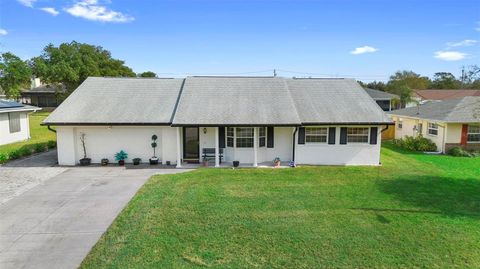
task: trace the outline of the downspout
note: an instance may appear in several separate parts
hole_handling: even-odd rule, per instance
[[[52,129],[50,125],[47,125],[47,129],[55,133],[56,133],[56,130]]]
[[[293,148],[292,157],[292,162],[295,163],[295,150],[296,148],[295,137],[298,130],[298,127],[295,127],[295,130],[293,134],[292,145],[293,145],[292,150]]]

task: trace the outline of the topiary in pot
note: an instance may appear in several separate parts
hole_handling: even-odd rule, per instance
[[[156,140],[158,139],[157,135],[153,134],[151,138],[152,139],[151,146],[153,149],[153,155],[149,160],[149,161],[151,165],[155,165],[159,163],[159,159],[156,156],[156,150],[155,150],[158,145],[157,144]]]

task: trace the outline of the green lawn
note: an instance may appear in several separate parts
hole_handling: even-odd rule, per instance
[[[480,158],[459,158],[418,154],[402,151],[387,143],[382,148],[382,167],[310,167],[291,169],[200,169],[186,174],[155,176],[141,189],[104,235],[84,261],[81,268],[189,268],[201,267],[224,268],[300,268],[337,267],[378,268],[405,267],[461,267],[480,268]]]
[[[13,151],[19,149],[23,146],[33,144],[44,142],[52,141],[56,141],[56,136],[54,132],[48,130],[46,126],[40,126],[40,124],[51,112],[43,112],[38,112],[32,113],[29,115],[30,127],[30,131],[31,139],[24,141],[0,146],[0,154],[8,154]]]

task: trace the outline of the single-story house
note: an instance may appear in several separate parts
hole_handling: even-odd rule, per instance
[[[382,91],[368,88],[365,88],[365,90],[370,96],[370,97],[374,99],[376,103],[380,106],[383,111],[391,111],[395,109],[396,108],[394,104],[393,105],[393,100],[395,99],[399,100],[401,98],[397,95]]]
[[[389,112],[389,114],[394,121],[396,126],[395,135],[397,139],[407,136],[416,136],[421,135],[432,140],[437,145],[437,149],[442,152],[446,152],[453,147],[461,147],[467,149],[471,149],[480,150],[480,97],[469,96],[460,98],[441,101],[433,101],[417,106]]]
[[[32,78],[31,83],[31,87],[28,89],[22,89],[21,94],[19,101],[24,104],[33,105],[38,107],[47,108],[55,108],[60,104],[62,99],[61,95],[67,91],[63,85],[57,85],[43,84],[39,78]]]
[[[480,90],[472,89],[426,89],[422,90],[413,90],[412,95],[413,102],[407,103],[406,107],[413,107],[419,104],[423,104],[430,101],[436,101],[456,99],[468,96],[480,96]]]
[[[150,137],[154,134],[158,137],[157,155],[161,160],[181,167],[183,162],[199,162],[204,152],[215,152],[215,167],[224,162],[237,161],[255,166],[264,162],[270,163],[277,157],[285,162],[294,160],[297,164],[328,165],[378,165],[380,161],[380,133],[388,125],[394,124],[354,79],[290,79],[278,77],[190,77],[179,79],[139,78],[109,78],[89,77],[42,123],[56,126],[58,154],[58,160],[60,165],[76,165],[83,156],[80,138],[84,134],[87,154],[94,164],[107,157],[111,162],[115,153],[124,149],[129,155],[129,159],[137,157],[146,162],[153,154]]]
[[[30,138],[29,121],[29,113],[41,109],[36,107],[25,105],[12,101],[0,100],[0,145],[2,145],[21,141],[26,140]]]

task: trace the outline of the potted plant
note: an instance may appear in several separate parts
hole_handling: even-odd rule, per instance
[[[208,167],[209,161],[207,157],[204,157],[203,160],[203,165],[204,167]]]
[[[84,133],[82,133],[80,137],[80,140],[82,144],[83,149],[83,153],[84,157],[83,158],[79,160],[81,166],[85,166],[90,165],[91,162],[91,158],[87,158],[85,140],[86,134]]]
[[[133,160],[132,158],[133,164],[134,165],[139,165],[141,161],[141,159],[139,158],[134,158]]]
[[[151,136],[152,141],[151,146],[153,149],[153,157],[150,158],[149,161],[151,165],[155,165],[159,163],[159,160],[157,156],[156,158],[156,150],[155,150],[157,146],[157,142],[156,141],[158,137],[155,134]]]
[[[108,165],[109,161],[108,158],[102,158],[101,161],[101,165],[104,166]]]
[[[275,167],[280,167],[281,161],[279,157],[276,157],[273,161]]]
[[[121,150],[121,151],[115,154],[115,158],[119,165],[122,166],[125,164],[125,159],[129,158],[128,157],[128,155],[125,151]]]
[[[239,167],[240,162],[238,161],[233,161],[233,167]]]

